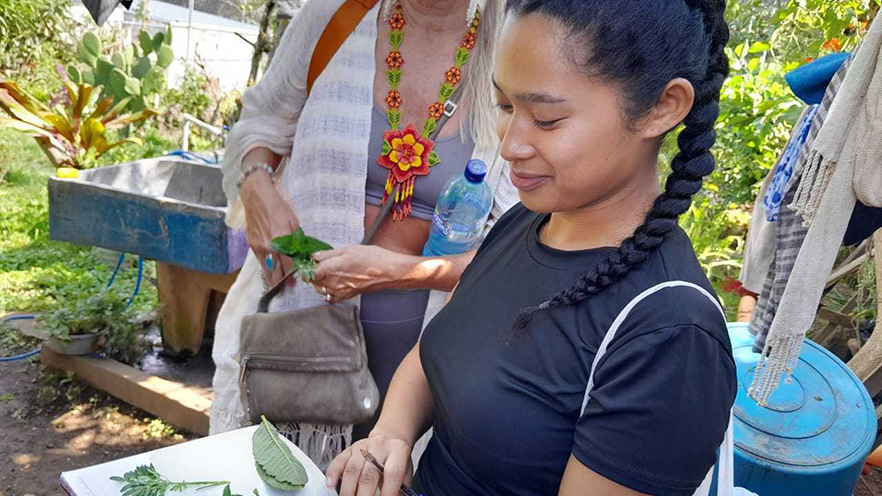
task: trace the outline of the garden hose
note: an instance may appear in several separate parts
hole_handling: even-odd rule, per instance
[[[143,257],[138,256],[138,274],[133,292],[127,303],[126,310],[132,305],[136,296],[138,295],[143,275]],[[0,363],[12,362],[26,359],[41,353],[41,347],[19,355],[7,357],[0,357]],[[124,261],[125,253],[121,253],[115,268],[108,283],[105,288],[105,291],[111,287]],[[18,320],[32,320],[36,319],[36,315],[14,315],[3,319],[3,323]]]
[[[0,363],[10,362],[22,360],[29,358],[36,355],[40,353],[41,349],[37,347],[37,349],[18,355],[7,357],[0,357]],[[14,315],[16,316],[5,317],[3,320],[4,323],[12,321],[21,320],[33,320],[37,317],[34,315]]]

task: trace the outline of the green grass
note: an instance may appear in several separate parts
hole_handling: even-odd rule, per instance
[[[0,315],[15,311],[40,312],[99,293],[103,290],[112,273],[114,261],[102,261],[97,258],[92,248],[49,240],[47,179],[54,172],[47,158],[33,140],[10,130],[0,129],[0,236]],[[135,302],[136,310],[154,309],[158,300],[156,288],[149,280],[155,279],[155,266],[149,261],[146,265],[140,293]],[[130,294],[134,287],[137,271],[128,264],[120,273],[113,287],[114,291]]]

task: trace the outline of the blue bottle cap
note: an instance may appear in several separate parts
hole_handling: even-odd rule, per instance
[[[477,159],[473,159],[468,162],[464,172],[465,177],[469,182],[476,183],[482,183],[487,173],[487,165],[481,160]]]

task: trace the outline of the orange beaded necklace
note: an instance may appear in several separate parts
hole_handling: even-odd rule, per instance
[[[438,120],[447,110],[444,106],[462,80],[462,69],[468,61],[471,51],[475,46],[480,17],[480,8],[475,14],[455,53],[454,65],[445,72],[445,79],[438,93],[438,100],[429,107],[428,114],[421,133],[417,131],[416,125],[412,123],[400,130],[402,96],[398,90],[402,77],[403,57],[400,51],[406,22],[400,2],[395,5],[394,10],[388,21],[390,28],[389,40],[392,49],[386,59],[387,67],[386,74],[389,90],[385,99],[390,130],[385,131],[381,154],[376,162],[390,171],[386,182],[383,203],[394,197],[394,221],[405,219],[411,212],[415,180],[419,176],[428,175],[432,167],[441,161],[434,147],[434,143],[429,137],[436,128]]]

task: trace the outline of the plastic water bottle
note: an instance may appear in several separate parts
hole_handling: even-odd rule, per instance
[[[423,252],[423,256],[439,256],[460,254],[475,248],[479,240],[492,205],[493,195],[491,190],[484,180],[487,172],[487,166],[483,161],[475,159],[469,161],[462,176],[454,177],[443,189],[437,202],[429,238]]]

